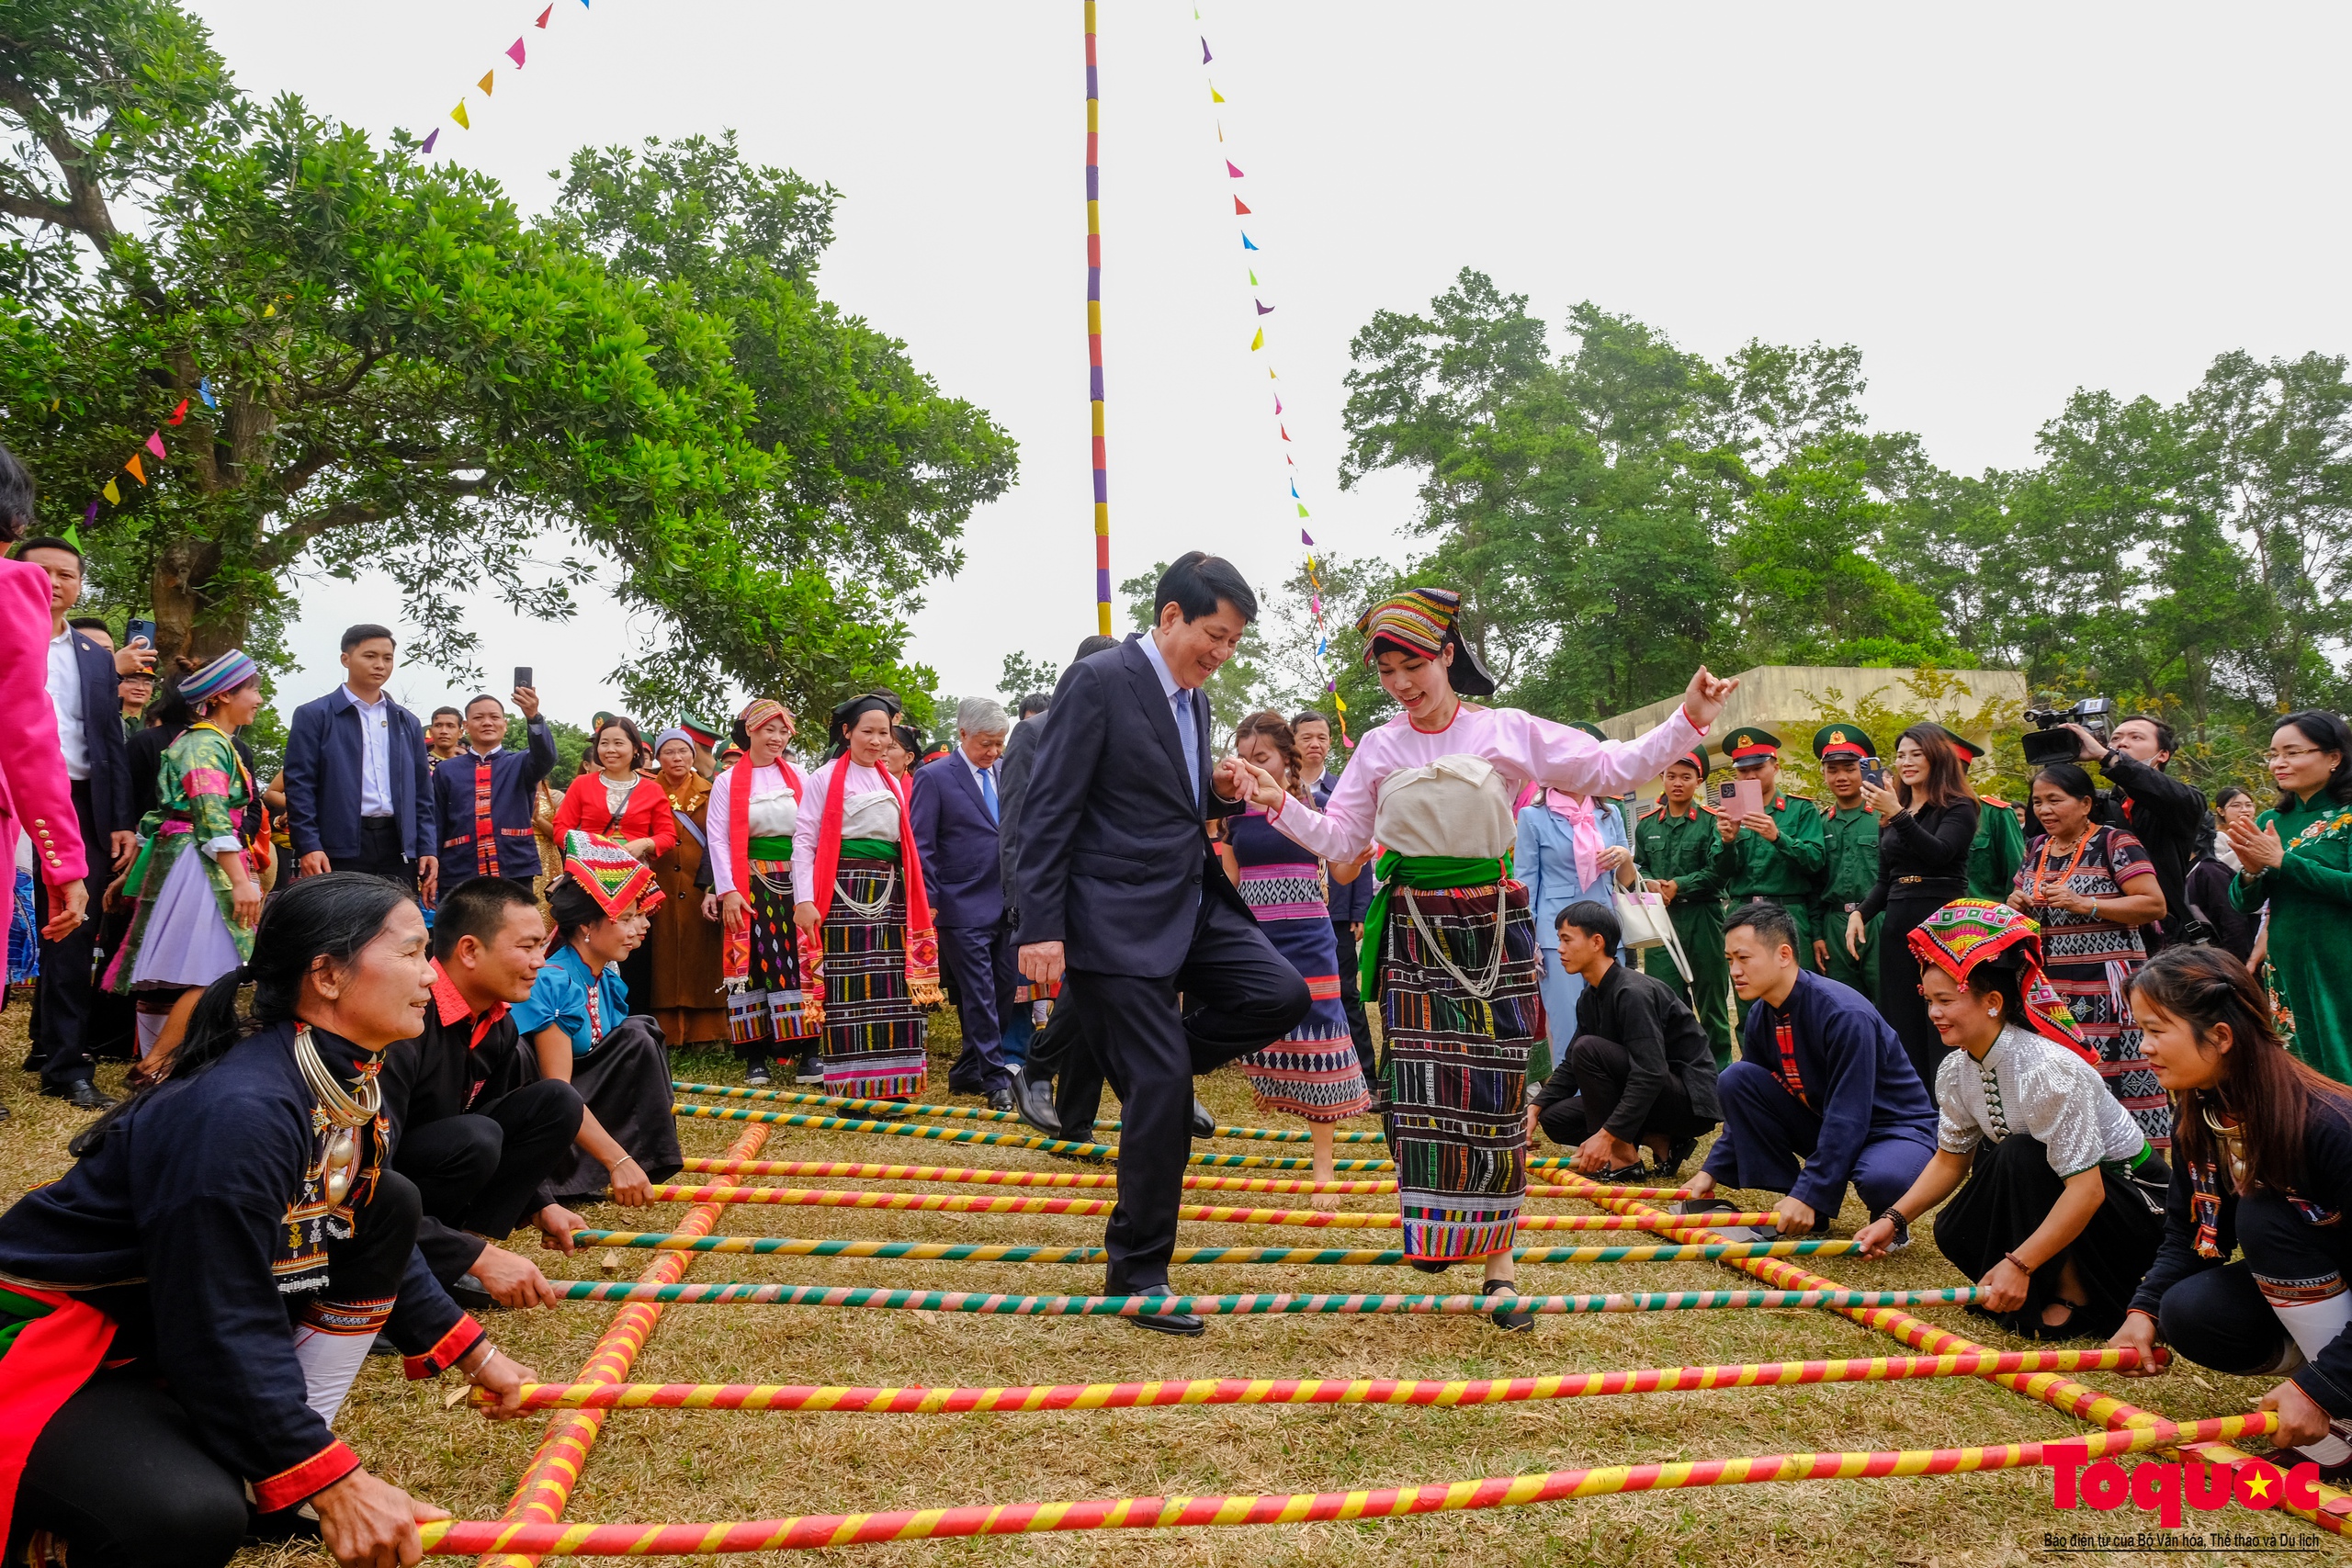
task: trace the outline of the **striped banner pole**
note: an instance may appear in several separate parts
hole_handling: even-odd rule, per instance
[[[1883,1357],[1661,1368],[1522,1378],[1441,1381],[1396,1379],[1208,1379],[1001,1387],[608,1383],[526,1384],[520,1398],[524,1408],[714,1409],[786,1413],[949,1415],[1227,1405],[1368,1405],[1453,1408],[1608,1395],[1928,1379],[2021,1371],[2132,1370],[2142,1364],[2136,1348],[1995,1351],[1930,1357]],[[493,1404],[496,1397],[478,1389],[471,1403]]]
[[[1025,1243],[972,1243],[847,1238],[803,1238],[775,1236],[682,1236],[665,1233],[584,1230],[573,1233],[577,1245],[744,1255],[1090,1265],[1106,1260],[1108,1254],[1100,1247]],[[1760,1243],[1683,1243],[1608,1247],[1517,1247],[1511,1254],[1518,1261],[1536,1263],[1584,1263],[1648,1261],[1721,1261],[1726,1257],[1798,1256],[1854,1251],[1851,1241],[1804,1239]],[[1214,1246],[1176,1247],[1170,1261],[1200,1264],[1282,1264],[1313,1266],[1395,1266],[1408,1261],[1401,1249]]]
[[[1018,1113],[982,1107],[852,1098],[805,1091],[769,1089],[673,1080],[671,1087],[675,1093],[817,1107],[890,1117],[908,1116],[1019,1122]],[[1299,1143],[1311,1142],[1311,1134],[1299,1130],[1216,1124],[1212,1136],[1227,1139]],[[1377,1130],[1338,1130],[1334,1131],[1335,1141],[1344,1143],[1385,1143],[1385,1134]],[[1123,1122],[1102,1124],[1114,1132],[1121,1129]]]
[[[1099,84],[1095,0],[1083,0],[1086,108],[1087,306],[1098,634],[1112,636],[1112,597],[1108,535],[1107,468],[1102,328],[1099,149]]]
[[[1408,1486],[1308,1494],[1152,1497],[926,1508],[719,1523],[531,1526],[443,1521],[420,1526],[427,1552],[440,1555],[517,1549],[550,1556],[695,1555],[820,1548],[889,1541],[1084,1530],[1387,1518],[1535,1504],[1617,1494],[1805,1480],[1955,1474],[2069,1463],[2171,1446],[2274,1432],[2277,1414],[2259,1412],[2177,1424],[2171,1422],[2040,1441],[1951,1449],[1804,1453],[1584,1469]]]

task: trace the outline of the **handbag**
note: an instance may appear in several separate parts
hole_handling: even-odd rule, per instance
[[[1611,901],[1620,927],[1622,947],[1632,952],[1658,946],[1666,948],[1687,986],[1692,973],[1662,896],[1654,891],[1645,878],[1638,878],[1633,889],[1611,886]]]

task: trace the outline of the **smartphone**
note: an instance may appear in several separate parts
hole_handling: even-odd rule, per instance
[[[1886,772],[1880,759],[1873,756],[1865,756],[1860,762],[1861,778],[1864,784],[1873,788],[1883,788],[1886,786]]]
[[[1737,779],[1720,783],[1716,785],[1719,812],[1736,820],[1763,810],[1760,781],[1750,779]]]
[[[126,621],[125,637],[126,645],[142,638],[151,649],[156,646],[157,624],[153,619],[131,618]]]
[[[533,667],[520,666],[514,669],[514,686],[518,689],[533,687]]]

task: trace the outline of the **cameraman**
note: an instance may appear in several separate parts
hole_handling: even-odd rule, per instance
[[[2147,850],[2167,908],[2164,919],[2143,929],[2151,953],[2174,939],[2188,915],[2185,878],[2208,813],[2203,792],[2164,773],[2177,741],[2173,727],[2149,715],[2135,715],[2115,726],[2111,741],[2103,741],[2080,723],[2064,726],[2077,737],[2081,761],[2098,762],[2114,789],[2101,792],[2093,820],[2129,829]]]

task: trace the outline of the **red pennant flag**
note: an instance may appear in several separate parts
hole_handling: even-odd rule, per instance
[[[1286,428],[1278,423],[1278,429],[1281,434],[1281,439],[1285,442],[1289,442],[1291,438],[1287,435]]]
[[[1236,196],[1235,200],[1235,210],[1237,215],[1250,215],[1251,210]]]
[[[521,68],[525,62],[525,40],[519,37],[505,51],[513,60],[517,68]]]
[[[1231,161],[1227,160],[1229,177],[1236,178],[1245,177],[1242,172]]]
[[[176,426],[183,423],[189,405],[189,400],[183,398],[165,423]]]
[[[549,17],[553,8],[551,3],[537,17],[535,24],[538,28],[545,29],[548,26]]]

